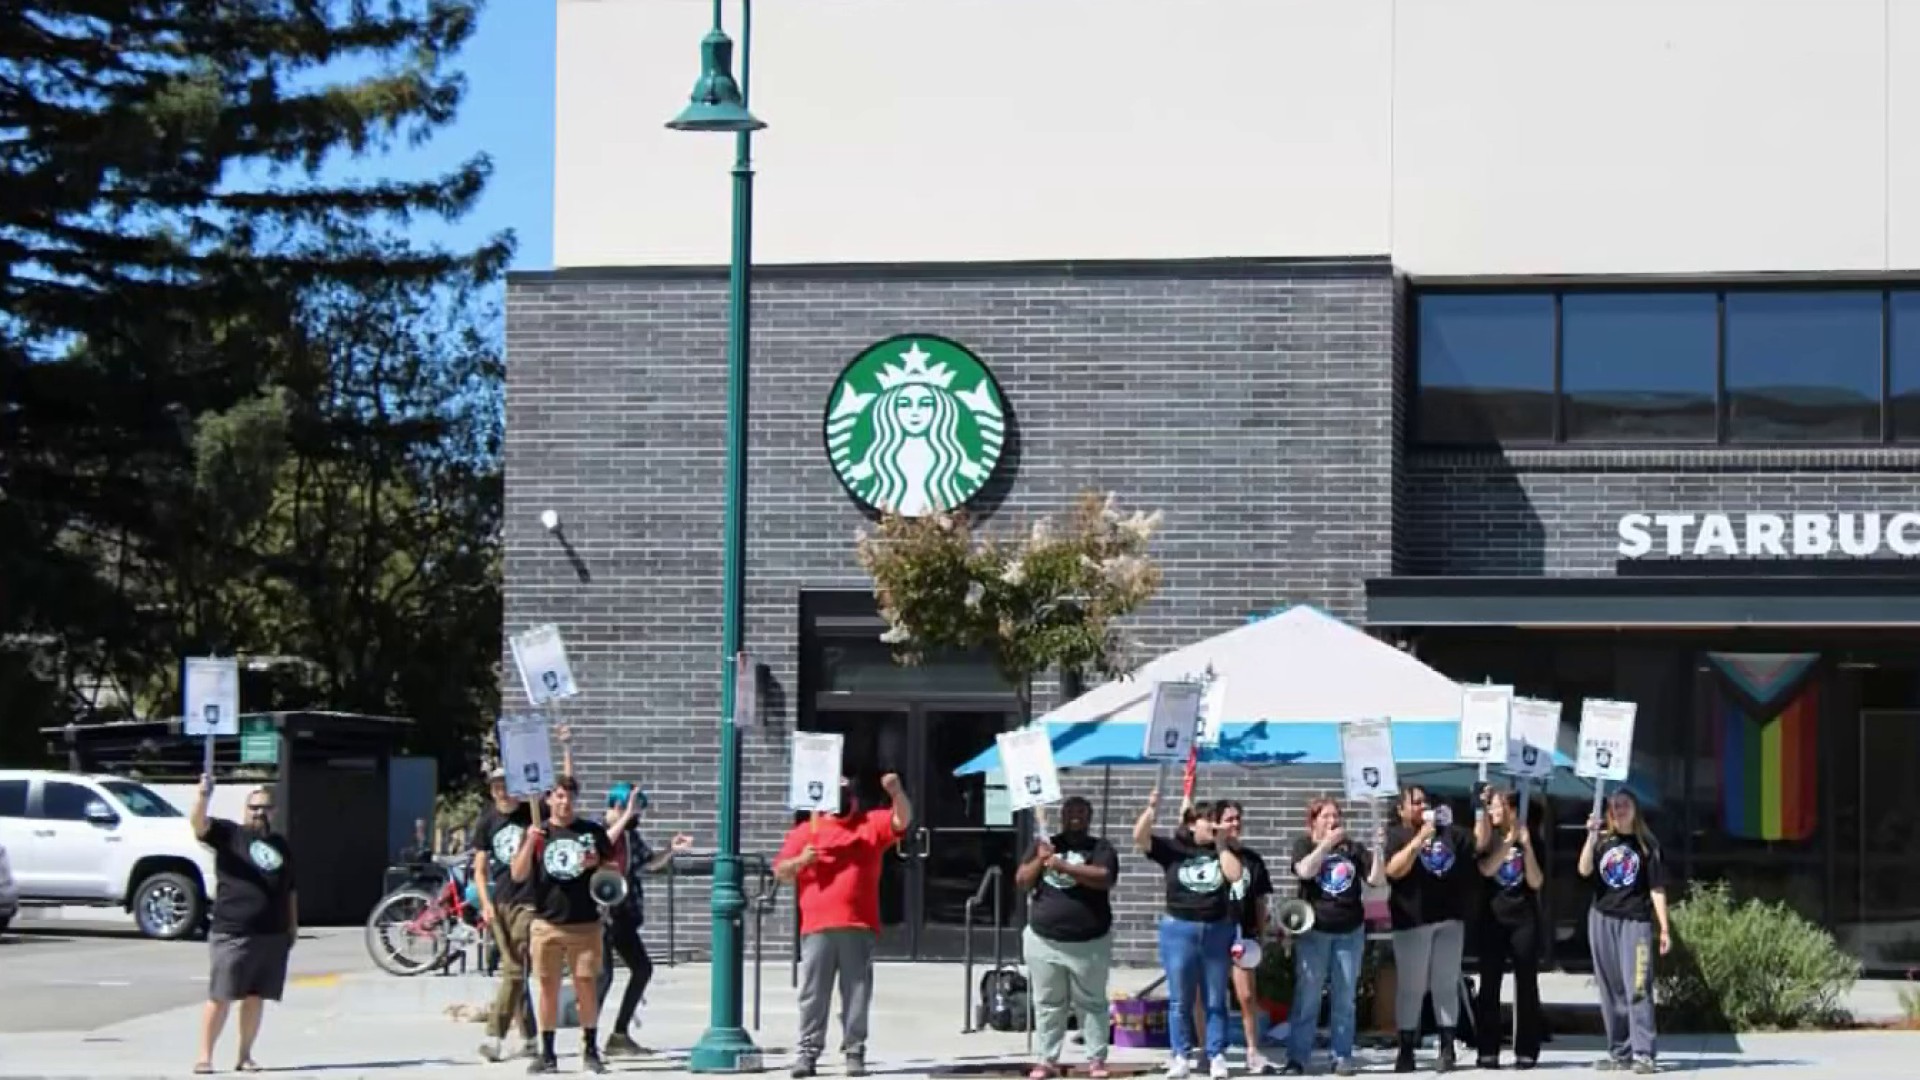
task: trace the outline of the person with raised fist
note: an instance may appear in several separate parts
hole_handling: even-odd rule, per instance
[[[871,1000],[873,956],[880,931],[879,893],[884,852],[903,837],[912,819],[912,805],[897,774],[887,773],[879,780],[890,806],[865,807],[848,777],[841,780],[842,806],[838,814],[815,813],[790,831],[774,859],[777,880],[794,884],[799,908],[801,943],[798,1040],[790,1075],[795,1078],[813,1077],[822,1052],[833,991],[837,981],[842,1004],[842,1048],[847,1076],[866,1076],[865,1053]]]
[[[209,939],[212,958],[209,997],[203,1013],[199,1057],[193,1070],[196,1074],[212,1073],[212,1054],[232,1004],[239,1002],[240,1029],[236,1071],[261,1071],[251,1055],[261,1026],[265,1002],[282,999],[290,951],[299,926],[293,855],[287,841],[273,826],[274,797],[272,789],[262,786],[248,792],[244,824],[208,816],[213,786],[212,776],[203,775],[188,818],[195,836],[215,853],[216,884]]]

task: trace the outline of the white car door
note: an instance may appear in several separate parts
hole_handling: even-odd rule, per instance
[[[110,868],[118,863],[116,847],[124,845],[123,825],[109,802],[90,785],[80,781],[47,779],[42,782],[38,816],[31,822],[35,827],[33,852],[45,865],[49,880],[48,895],[92,900],[117,898],[122,883],[110,880]]]
[[[0,845],[7,849],[16,885],[23,894],[35,895],[40,885],[29,853],[36,823],[28,818],[29,781],[24,778],[0,780]]]

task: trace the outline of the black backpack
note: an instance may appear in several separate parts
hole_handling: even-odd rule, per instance
[[[999,968],[985,973],[980,982],[980,1009],[986,1026],[996,1031],[1015,1032],[1027,1030],[1029,1011],[1029,987],[1027,978],[1012,968]]]

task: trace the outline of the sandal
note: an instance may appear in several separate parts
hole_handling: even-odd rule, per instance
[[[236,1071],[244,1073],[257,1073],[262,1071],[261,1066],[251,1058],[245,1058],[236,1063]]]
[[[1059,1074],[1057,1068],[1049,1064],[1043,1063],[1034,1066],[1027,1075],[1028,1080],[1051,1080]]]
[[[196,1075],[211,1075],[214,1071],[210,1062],[197,1062],[192,1069],[192,1073]]]
[[[1087,1070],[1087,1077],[1091,1080],[1109,1080],[1111,1074],[1104,1061],[1093,1061],[1088,1063]]]

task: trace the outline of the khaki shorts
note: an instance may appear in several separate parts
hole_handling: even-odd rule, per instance
[[[557,980],[570,971],[575,979],[595,979],[600,974],[602,957],[602,927],[599,921],[580,924],[554,924],[536,918],[531,929],[531,963],[534,976],[542,981]]]

